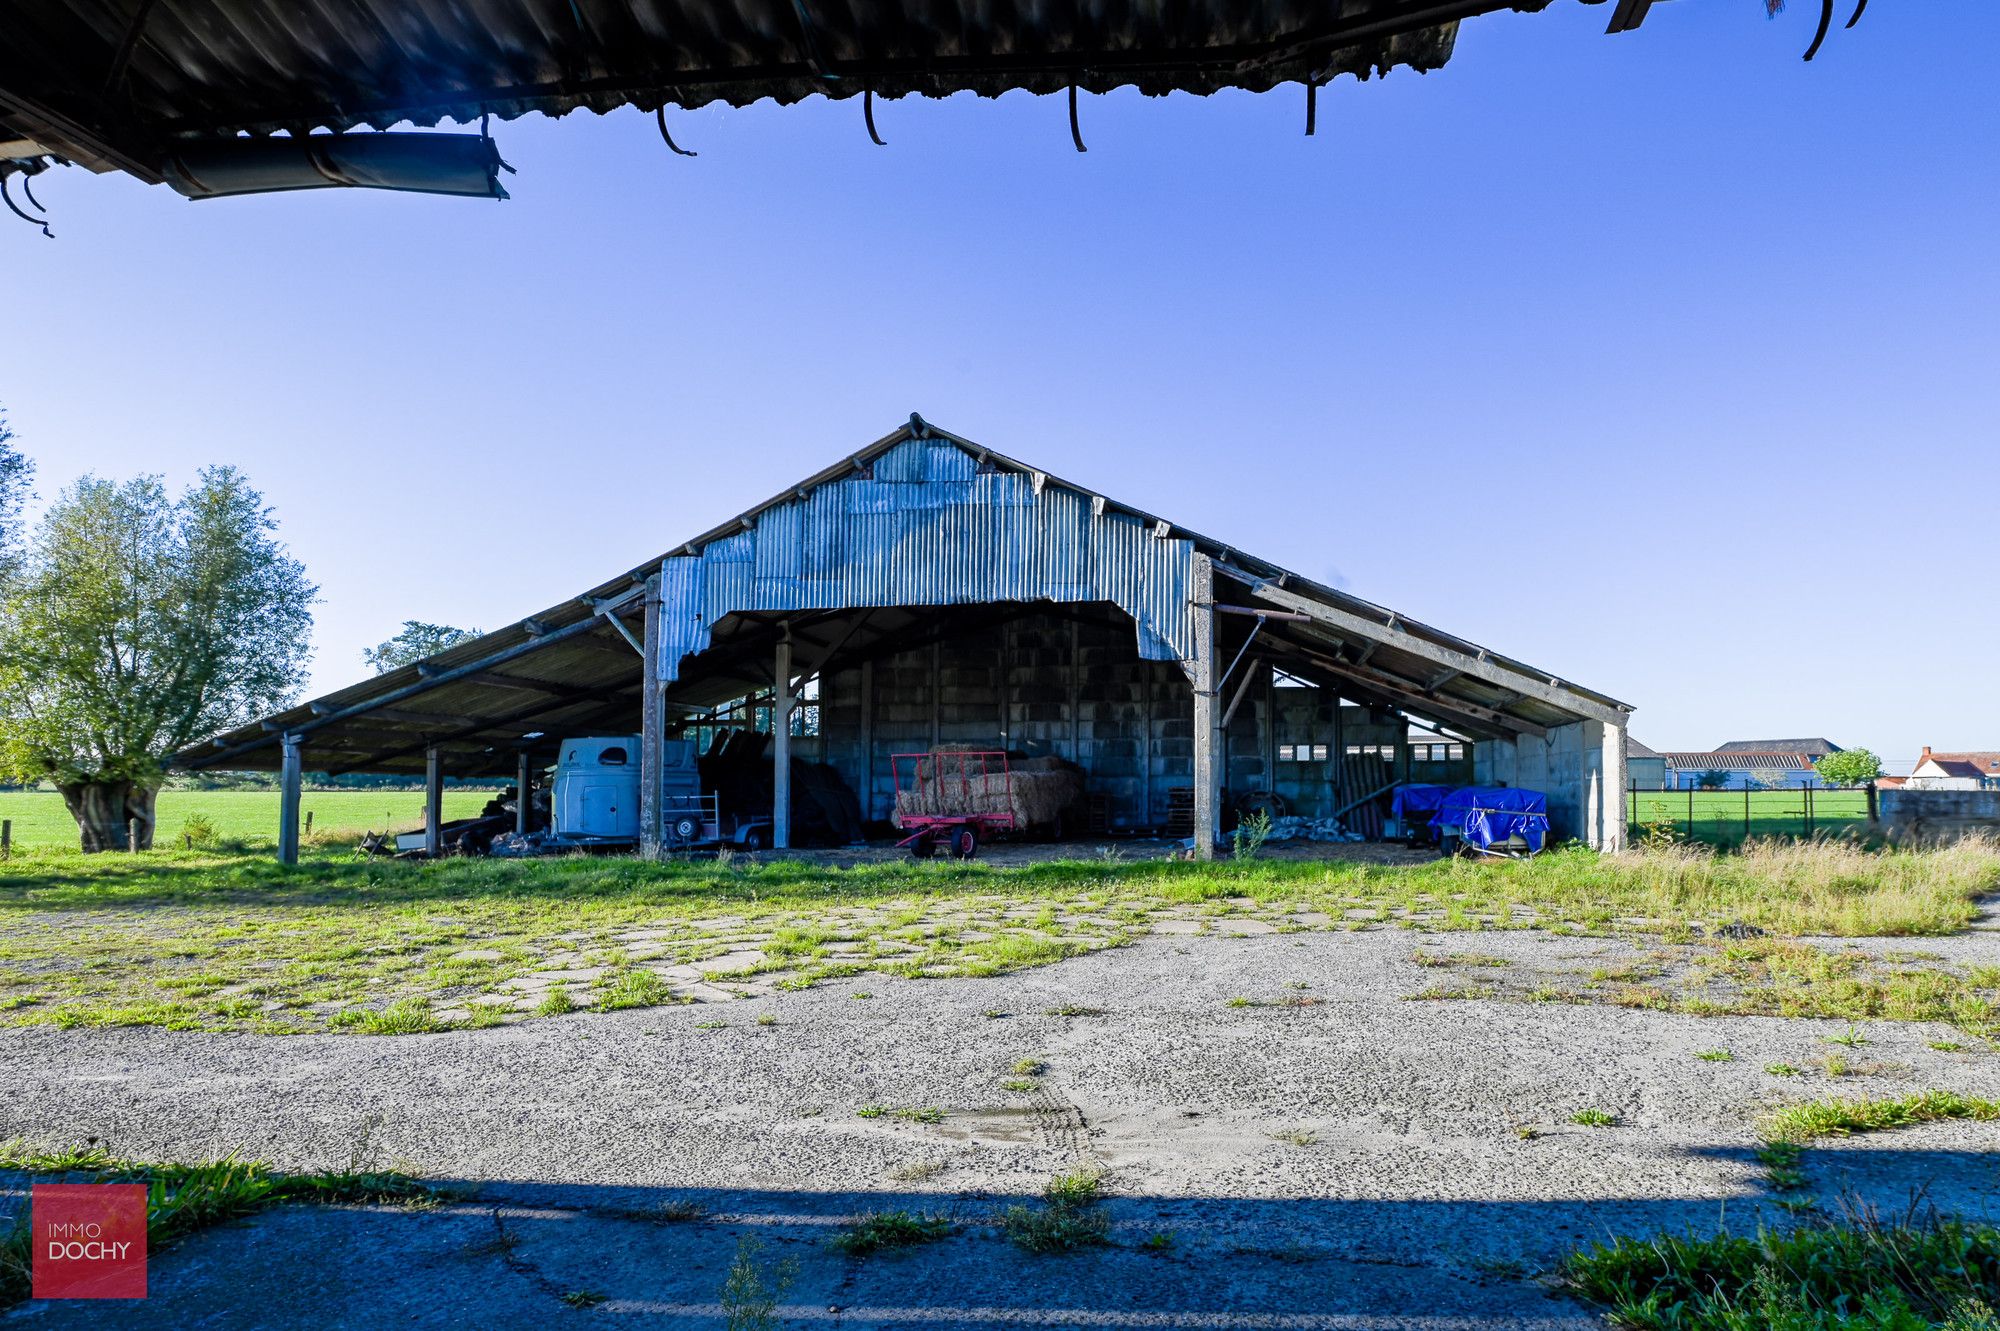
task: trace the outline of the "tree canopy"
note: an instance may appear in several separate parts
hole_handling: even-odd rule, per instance
[[[415,621],[404,621],[401,630],[390,638],[363,651],[364,662],[379,674],[418,662],[458,644],[481,635],[481,631]]]
[[[149,840],[152,798],[171,752],[285,704],[303,684],[316,589],[276,536],[276,523],[259,493],[234,468],[214,467],[176,499],[154,475],[118,482],[87,476],[61,494],[38,526],[17,574],[0,593],[0,771],[20,779],[52,779],[63,791],[84,830],[85,848],[130,821],[144,821]]]
[[[14,435],[4,415],[0,415],[0,583],[4,581],[18,569],[22,540],[22,516],[33,474],[33,464],[14,444]]]
[[[1863,785],[1881,775],[1882,769],[1878,757],[1867,748],[1855,748],[1825,755],[1816,762],[1815,770],[1824,783],[1835,786],[1852,786]]]

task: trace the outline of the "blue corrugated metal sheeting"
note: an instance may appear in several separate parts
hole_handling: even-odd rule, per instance
[[[1187,539],[1157,536],[1146,522],[1118,513],[1093,514],[1089,497],[1051,484],[1036,495],[1032,477],[1009,471],[980,471],[975,457],[952,443],[911,439],[875,459],[871,475],[828,482],[798,500],[766,509],[746,531],[712,541],[697,554],[669,557],[662,566],[662,679],[677,679],[683,659],[708,647],[712,625],[730,613],[886,606],[936,606],[1008,601],[1107,601],[1120,607],[1136,621],[1139,656],[1154,660],[1191,659],[1194,648],[1188,584],[1195,547]]]

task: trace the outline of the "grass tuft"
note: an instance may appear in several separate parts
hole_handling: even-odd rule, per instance
[[[1906,1097],[1885,1099],[1828,1099],[1788,1106],[1773,1113],[1766,1122],[1767,1131],[1774,1139],[1797,1142],[1885,1130],[1944,1120],[1993,1121],[2000,1118],[2000,1101],[1964,1096],[1953,1092],[1933,1089]]]
[[[1100,1176],[1094,1172],[1080,1171],[1054,1177],[1044,1190],[1044,1205],[1037,1207],[1015,1205],[1004,1210],[999,1225],[1008,1239],[1026,1251],[1044,1254],[1072,1251],[1083,1247],[1101,1245],[1109,1240],[1109,1218],[1099,1204]]]
[[[952,1232],[952,1224],[946,1217],[917,1215],[904,1210],[871,1213],[834,1236],[830,1242],[850,1256],[865,1256],[885,1248],[906,1247],[940,1241]]]
[[[1571,1293],[1606,1310],[1615,1325],[1647,1331],[1994,1331],[2000,1328],[1987,1301],[2000,1286],[2000,1230],[1931,1215],[1886,1221],[1862,1212],[1843,1224],[1809,1224],[1786,1233],[1762,1230],[1754,1236],[1617,1238],[1570,1256],[1559,1267],[1559,1280]]]

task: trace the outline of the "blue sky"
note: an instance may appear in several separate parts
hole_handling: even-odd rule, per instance
[[[1303,94],[1084,98],[1085,156],[1071,150],[1061,98],[878,103],[885,149],[867,142],[858,102],[679,113],[672,125],[699,159],[671,157],[638,113],[496,125],[514,198],[504,204],[342,191],[194,204],[121,178],[64,172],[38,184],[59,238],[0,224],[7,287],[0,397],[49,494],[81,473],[190,475],[215,460],[249,471],[322,588],[315,684],[330,689],[361,675],[360,650],[411,617],[492,627],[563,599],[712,525],[920,412],[943,427],[1637,704],[1636,733],[1657,747],[1705,747],[1732,738],[1821,734],[1907,761],[1922,747],[2000,747],[2000,707],[1984,680],[2000,653],[1991,557],[2000,376],[2000,138],[1990,100],[2000,9],[1977,0],[1878,7],[1803,65],[1816,5],[1766,20],[1760,0],[1661,3],[1638,34],[1603,35],[1609,9],[1561,2],[1545,13],[1472,20],[1445,70],[1322,90],[1317,138],[1302,137]]]

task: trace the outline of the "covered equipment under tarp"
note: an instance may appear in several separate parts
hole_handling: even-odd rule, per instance
[[[1416,840],[1419,832],[1431,829],[1433,816],[1456,787],[1431,784],[1410,784],[1397,787],[1392,798],[1391,817],[1401,835]],[[1424,839],[1434,841],[1437,835],[1433,829]]]
[[[1504,854],[1524,849],[1527,854],[1539,853],[1545,845],[1549,827],[1546,796],[1539,792],[1510,788],[1467,787],[1451,791],[1442,802],[1433,820],[1435,826],[1481,852]]]

